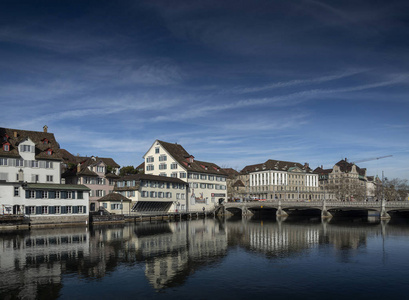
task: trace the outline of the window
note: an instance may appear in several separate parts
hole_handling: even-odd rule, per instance
[[[46,181],[49,182],[53,182],[53,175],[47,175],[46,177]]]
[[[31,152],[32,150],[30,145],[21,145],[20,147],[20,151],[23,152]]]
[[[193,179],[199,179],[199,174],[193,174]]]
[[[105,179],[103,178],[97,178],[97,184],[100,185],[105,185]]]
[[[39,162],[34,160],[32,162],[31,160],[30,167],[34,168],[38,168],[39,166]]]
[[[47,155],[52,155],[52,149],[48,149],[47,151]]]
[[[142,191],[141,196],[144,197],[148,197],[148,192],[146,191]]]
[[[185,200],[185,194],[181,194],[181,199],[184,200]]]
[[[184,172],[180,172],[180,178],[186,178],[186,173]]]
[[[14,187],[14,196],[19,196],[19,187]]]
[[[48,206],[42,206],[42,214],[48,214]]]
[[[159,176],[167,177],[167,174],[162,172],[162,173],[159,174]]]
[[[46,191],[41,191],[41,198],[45,199],[48,198],[48,192]]]
[[[67,209],[67,214],[71,214],[72,212],[72,206],[68,206],[66,207]]]
[[[159,154],[160,150],[160,148],[158,147],[156,148],[155,149],[155,154]]]
[[[103,197],[104,195],[104,191],[102,190],[96,190],[96,197]]]
[[[105,173],[105,167],[103,166],[97,166],[97,172],[101,173]]]
[[[16,159],[16,167],[23,167],[24,165],[24,160],[22,159]]]
[[[150,194],[151,199],[152,198],[156,198],[157,194],[157,192],[151,191]]]
[[[0,158],[0,165],[2,165],[7,166],[8,164],[7,158]]]
[[[79,199],[83,199],[83,191],[78,191],[77,194],[77,198]]]
[[[208,184],[207,187],[209,189],[213,189],[213,184]]]
[[[159,161],[167,161],[167,156],[166,155],[162,155],[159,157]]]
[[[147,165],[147,171],[153,171],[154,169],[154,165],[150,164],[151,165]]]
[[[162,192],[158,192],[158,198],[163,198],[164,197],[164,193]]]
[[[207,178],[207,176],[202,174],[201,176],[200,174],[200,179],[202,180],[206,180]]]
[[[166,194],[166,198],[171,198],[172,197],[172,193],[171,192],[167,192]]]
[[[202,183],[200,184],[200,188],[204,189],[205,187],[206,189],[206,184]]]
[[[176,193],[176,199],[178,199],[179,201],[180,197],[180,193]]]
[[[9,151],[10,149],[10,145],[8,144],[4,144],[3,147],[4,152],[5,151]]]
[[[83,213],[83,206],[78,206],[78,213]]]
[[[171,165],[171,169],[177,169],[178,166],[177,163],[172,163]]]
[[[177,178],[177,173],[175,172],[174,171],[171,175],[171,177]]]
[[[167,165],[165,163],[161,163],[159,166],[159,170],[166,170],[167,169]]]
[[[60,214],[61,212],[61,206],[55,206],[55,212],[56,214]]]
[[[154,157],[150,156],[148,157],[147,158],[147,163],[155,162],[154,161]]]
[[[39,175],[35,174],[32,174],[31,177],[31,181],[34,182],[38,182],[39,180]]]

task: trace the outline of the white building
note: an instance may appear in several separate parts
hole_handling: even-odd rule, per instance
[[[321,194],[319,191],[319,185],[318,174],[313,173],[306,162],[304,165],[295,162],[272,160],[268,160],[261,164],[246,166],[240,173],[249,177],[246,181],[249,197],[267,200],[280,200],[303,201],[309,201],[321,199]]]
[[[174,144],[156,140],[143,157],[145,161],[145,174],[164,176],[178,178],[189,184],[187,206],[187,211],[212,210],[218,204],[227,199],[226,179],[227,175],[220,167],[212,163],[195,160],[194,156],[189,154],[180,144]]]
[[[171,177],[159,176],[144,174],[126,175],[117,180],[114,191],[131,200],[132,202],[131,208],[132,212],[142,212],[187,211],[187,190],[188,184],[180,179]]]
[[[61,223],[84,222],[88,219],[88,208],[89,189],[81,185],[69,185],[61,184],[61,157],[59,151],[59,146],[52,133],[48,133],[46,125],[43,132],[30,131],[0,128],[0,136],[2,143],[0,150],[0,215],[29,215],[31,224],[42,223]]]

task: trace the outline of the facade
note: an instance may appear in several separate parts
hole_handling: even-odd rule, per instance
[[[90,189],[89,204],[89,209],[91,212],[98,210],[98,200],[112,192],[114,187],[115,182],[119,177],[119,165],[111,158],[105,158],[92,156],[88,157],[72,156],[68,151],[63,150],[64,155],[63,156],[65,165],[67,166],[67,169],[62,176],[67,184],[81,184],[86,186]]]
[[[111,193],[99,199],[98,198],[99,207],[101,207],[108,212],[112,214],[130,214],[131,208],[131,200],[118,193]]]
[[[195,160],[194,156],[190,154],[179,144],[174,144],[156,140],[143,157],[145,161],[145,174],[156,175],[181,179],[189,184],[187,210],[191,211],[206,210],[213,210],[218,204],[227,199],[227,190],[226,183],[227,175],[220,167],[213,163]]]
[[[248,178],[245,181],[248,193],[248,198],[254,199],[267,200],[302,201],[311,201],[321,199],[321,195],[319,191],[318,179],[318,175],[312,172],[307,163],[303,165],[299,163],[293,162],[273,160],[267,160],[265,163],[246,166],[240,173]]]
[[[127,175],[117,180],[114,190],[114,192],[128,198],[132,201],[131,208],[131,212],[166,212],[170,210],[173,211],[188,211],[187,193],[188,189],[188,184],[180,179],[172,177],[159,176],[143,174],[136,174],[134,175]]]
[[[349,162],[346,157],[344,160],[341,160],[334,165],[332,169],[323,169],[323,167],[316,168],[314,172],[319,176],[321,192],[326,200],[347,201],[362,201],[367,199],[367,186],[366,169],[360,168],[353,163]]]
[[[43,132],[30,131],[0,128],[0,136],[2,143],[0,150],[0,215],[28,215],[32,224],[39,223],[59,223],[84,222],[88,220],[87,204],[89,197],[89,189],[81,185],[76,186],[61,184],[61,164],[62,160],[59,146],[53,134],[48,132],[46,125]]]

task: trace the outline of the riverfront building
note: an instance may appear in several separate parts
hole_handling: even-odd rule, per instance
[[[0,215],[7,215],[11,214],[29,216],[32,224],[85,222],[88,218],[88,208],[89,189],[82,185],[71,185],[61,184],[61,166],[62,158],[59,146],[52,133],[48,133],[47,125],[42,132],[0,128],[0,136],[2,143],[0,150]]]
[[[188,187],[188,183],[178,178],[143,174],[126,175],[117,180],[114,191],[131,200],[131,211],[136,212],[162,212],[171,210],[176,211],[187,211],[188,205],[187,197]],[[102,198],[101,200],[104,204],[104,209],[108,205]]]
[[[352,162],[348,162],[347,157],[346,159],[341,160],[334,165],[332,169],[323,169],[322,165],[313,171],[319,176],[320,188],[321,192],[324,196],[325,199],[343,201],[353,201],[357,200],[362,201],[367,198],[367,185],[366,168],[360,168]]]
[[[62,176],[67,184],[82,184],[86,186],[90,189],[89,204],[90,212],[98,210],[98,200],[112,192],[114,187],[115,182],[119,177],[119,165],[111,158],[105,158],[96,156],[86,157],[74,156],[65,150],[61,149],[61,151],[66,169]]]
[[[227,174],[220,167],[213,163],[196,160],[193,155],[189,154],[180,144],[174,144],[156,140],[143,157],[145,161],[145,174],[176,178],[188,183],[189,189],[188,188],[187,210],[192,211],[205,209],[206,210],[211,210],[218,204],[227,199],[227,191],[226,182]],[[176,206],[170,209],[176,211]]]
[[[272,160],[270,159],[263,163],[259,164],[246,166],[240,173],[246,177],[245,182],[247,187],[248,197],[269,200],[278,200],[307,201],[321,199],[318,182],[318,174],[313,173],[306,162],[304,165],[295,162]]]

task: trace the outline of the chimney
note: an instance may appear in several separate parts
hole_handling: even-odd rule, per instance
[[[44,133],[47,133],[48,131],[48,127],[46,124],[43,128]]]
[[[321,169],[323,169],[323,165],[321,165]]]
[[[81,165],[82,164],[78,163],[77,168],[77,172],[80,172],[81,170]]]
[[[15,132],[14,130],[13,135],[14,133],[14,138],[17,138],[18,135],[16,130]]]
[[[345,162],[347,162],[347,158],[345,158]]]
[[[304,167],[307,168],[309,167],[309,164],[306,162],[305,161]]]

